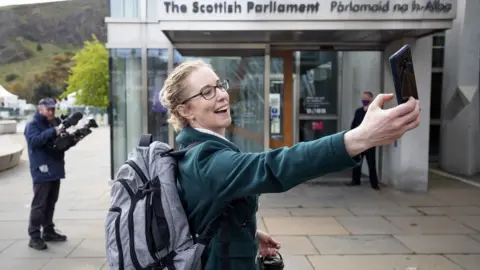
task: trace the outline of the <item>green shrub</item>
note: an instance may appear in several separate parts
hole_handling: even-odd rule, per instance
[[[18,78],[20,76],[14,73],[10,73],[12,74],[8,74],[5,78],[6,83],[7,82],[11,82]]]

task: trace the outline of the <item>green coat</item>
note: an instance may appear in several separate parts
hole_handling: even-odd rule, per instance
[[[243,153],[232,143],[219,137],[196,130],[190,127],[185,127],[176,138],[182,148],[196,142],[202,142],[190,150],[179,162],[179,175],[178,182],[180,195],[193,233],[198,234],[204,231],[208,223],[220,214],[232,200],[243,198],[245,199],[235,207],[228,228],[228,256],[231,270],[249,270],[256,269],[255,260],[258,248],[258,243],[255,238],[256,226],[256,213],[258,206],[258,196],[263,193],[277,193],[284,192],[306,181],[332,172],[341,171],[355,166],[359,163],[350,157],[345,148],[343,138],[344,132],[329,136],[313,141],[299,143],[290,148],[286,147],[265,152],[257,153]],[[216,232],[205,252],[206,265],[204,269],[211,270],[224,269],[221,264],[221,246],[220,235]]]

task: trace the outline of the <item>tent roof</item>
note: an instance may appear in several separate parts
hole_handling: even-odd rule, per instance
[[[4,88],[0,85],[0,97],[18,97],[18,96],[11,93]]]

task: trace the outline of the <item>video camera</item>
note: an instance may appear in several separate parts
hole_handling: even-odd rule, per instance
[[[70,133],[66,130],[69,128],[76,125],[83,117],[83,113],[77,112],[68,117],[63,115],[60,117],[62,121],[60,125],[61,126],[61,130],[54,143],[54,149],[58,151],[67,151],[70,147],[74,146],[81,140],[91,133],[91,128],[98,128],[97,122],[93,119],[90,119],[86,125],[81,128],[75,130],[74,132]]]

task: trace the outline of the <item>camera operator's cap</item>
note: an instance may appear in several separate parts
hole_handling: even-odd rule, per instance
[[[55,103],[54,99],[50,98],[44,98],[39,101],[38,105],[42,105],[46,107],[47,108],[56,108],[56,101]]]

